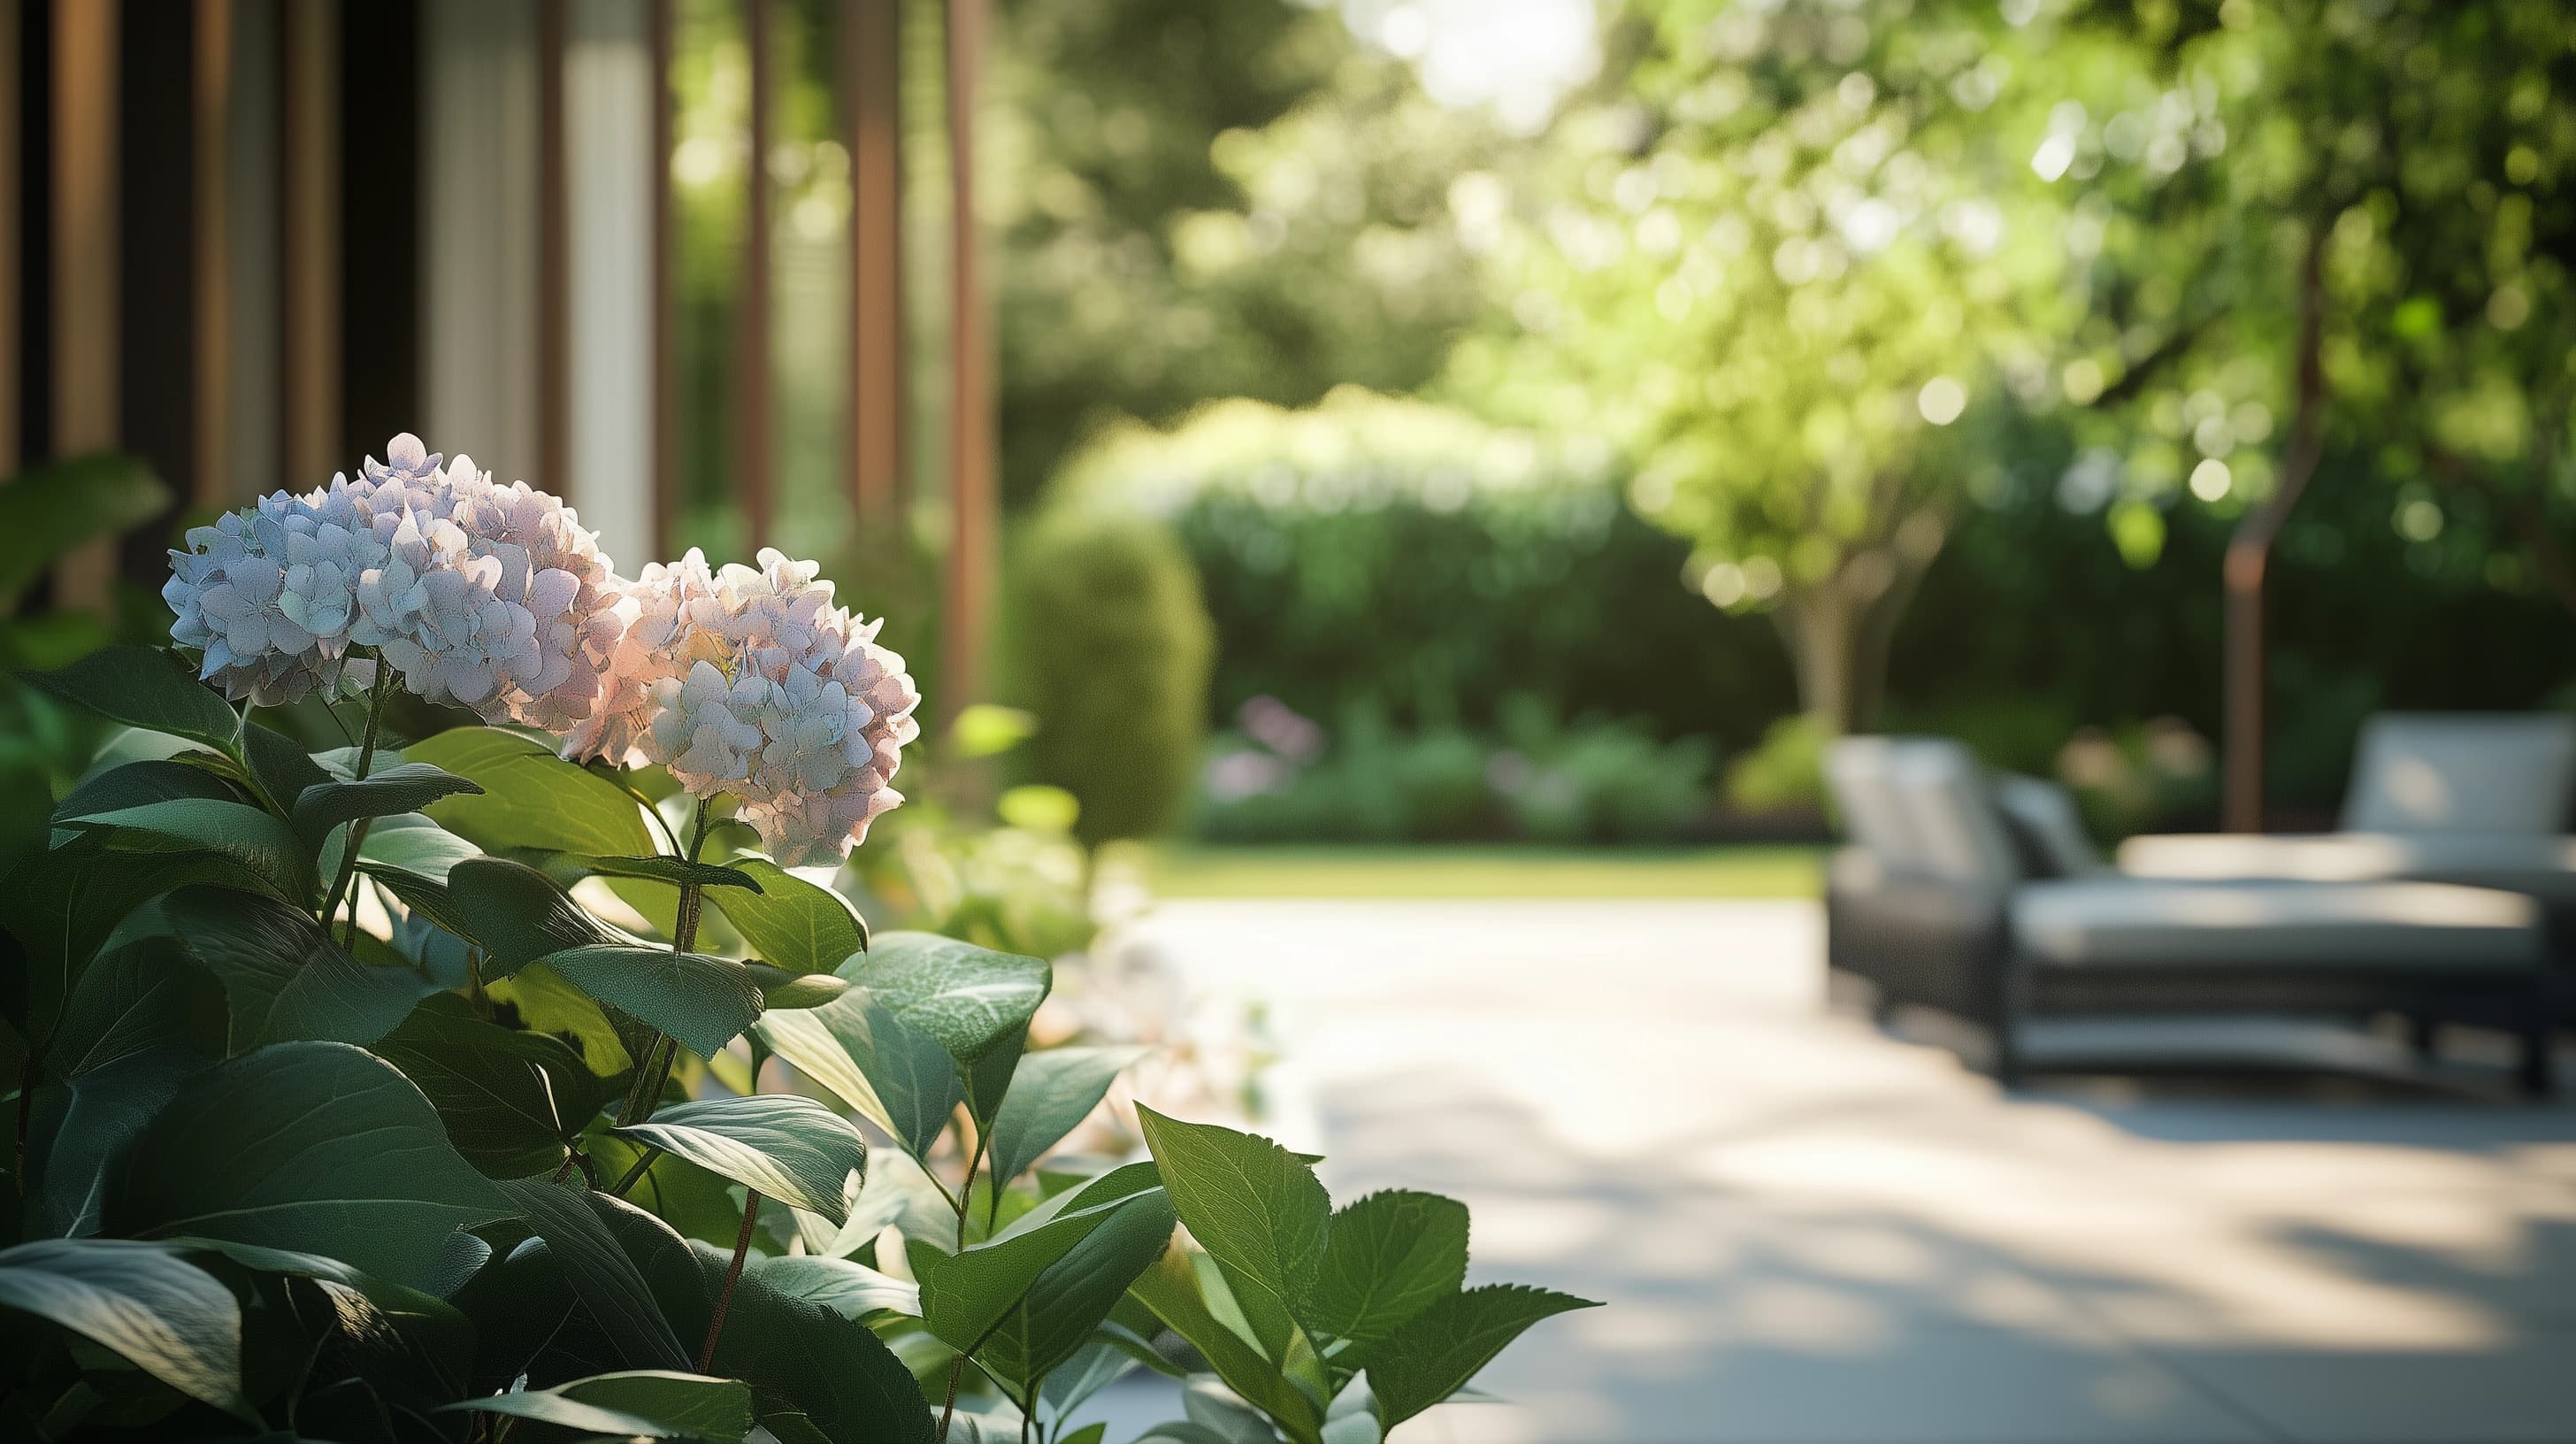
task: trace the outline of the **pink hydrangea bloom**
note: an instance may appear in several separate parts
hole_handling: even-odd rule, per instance
[[[609,653],[598,706],[567,737],[565,756],[665,765],[693,795],[731,794],[778,860],[789,865],[838,862],[862,839],[872,819],[902,801],[891,785],[903,745],[919,734],[913,713],[920,700],[900,656],[874,643],[879,628],[832,604],[833,585],[817,580],[817,566],[764,549],[757,568],[731,564],[713,573],[695,549],[675,564],[651,566],[623,590],[621,635]]]

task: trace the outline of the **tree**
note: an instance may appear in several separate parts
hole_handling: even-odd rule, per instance
[[[1804,708],[1831,732],[1863,725],[1877,698],[1890,631],[1945,534],[1949,512],[1969,480],[1995,464],[1976,442],[2008,409],[2056,406],[2060,354],[2076,341],[2089,308],[2066,263],[2071,199],[2048,186],[2063,169],[2066,90],[2126,73],[2128,57],[2109,36],[2065,36],[2046,64],[1989,3],[1725,5],[1717,0],[1657,0],[1632,6],[1632,63],[1608,77],[1594,105],[1561,123],[1550,182],[1524,197],[1490,253],[1512,301],[1513,331],[1461,349],[1452,383],[1554,424],[1602,426],[1634,449],[1633,504],[1698,547],[1703,589],[1722,608],[1770,608],[1795,659]]]

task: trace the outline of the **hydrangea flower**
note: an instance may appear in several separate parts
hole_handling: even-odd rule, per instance
[[[599,703],[567,739],[566,757],[663,764],[695,796],[729,793],[777,859],[787,865],[839,862],[863,838],[872,819],[903,800],[891,786],[903,746],[919,734],[913,712],[921,700],[899,656],[874,642],[881,623],[863,623],[832,603],[833,585],[817,580],[818,567],[764,548],[757,568],[735,564],[713,573],[694,548],[677,563],[651,566],[623,591],[623,632],[609,655]]]

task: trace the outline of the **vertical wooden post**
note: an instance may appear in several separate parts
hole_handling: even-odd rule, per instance
[[[21,0],[0,0],[0,91],[0,164],[0,478],[16,472],[20,457],[19,399],[20,393],[19,361],[23,322],[19,299],[19,229],[22,219],[19,197],[20,94],[18,87],[22,61]]]
[[[900,0],[844,0],[839,13],[839,85],[852,191],[847,483],[860,529],[867,536],[899,521],[906,474],[904,340],[901,249],[900,82]]]
[[[340,326],[338,10],[333,0],[285,0],[281,38],[281,238],[282,242],[281,447],[287,486],[299,490],[321,486],[343,465]]]
[[[56,5],[53,12],[52,317],[53,408],[51,450],[64,456],[115,448],[120,432],[118,74],[119,6],[106,0]],[[86,543],[63,560],[57,569],[55,597],[58,605],[104,611],[109,604],[116,564],[113,538]]]
[[[536,486],[578,503],[572,495],[568,442],[570,416],[568,222],[565,98],[566,27],[565,0],[538,0],[537,22],[537,315],[536,319],[537,429]]]
[[[769,154],[773,144],[774,80],[771,0],[746,0],[746,37],[750,63],[748,205],[736,365],[737,480],[748,517],[747,552],[773,541],[771,359],[771,193]]]
[[[678,467],[675,264],[671,170],[676,108],[671,87],[673,51],[673,0],[648,0],[651,83],[650,243],[652,490],[651,556],[663,558],[675,555],[678,517]]]
[[[984,685],[983,659],[997,570],[997,491],[990,338],[983,298],[975,187],[976,111],[986,15],[983,0],[948,0],[946,38],[948,139],[950,152],[952,237],[950,475],[951,536],[942,619],[939,713],[944,723],[979,699]]]
[[[232,0],[195,0],[192,113],[192,305],[194,313],[193,416],[190,500],[200,508],[227,508],[235,494],[231,466],[231,273],[229,175],[233,32]]]

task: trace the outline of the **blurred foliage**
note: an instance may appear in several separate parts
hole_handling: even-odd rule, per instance
[[[1162,525],[1134,514],[1094,509],[1048,508],[1030,520],[1016,539],[1007,571],[1006,626],[1014,689],[1039,716],[1027,753],[1035,777],[1070,793],[1080,806],[1071,828],[1085,844],[1158,836],[1177,822],[1191,785],[1203,736],[1212,636],[1195,569]]]
[[[1774,813],[1819,808],[1825,797],[1823,774],[1824,736],[1813,715],[1802,713],[1776,719],[1765,731],[1758,747],[1734,759],[1725,770],[1723,794],[1729,806],[1749,813]]]

